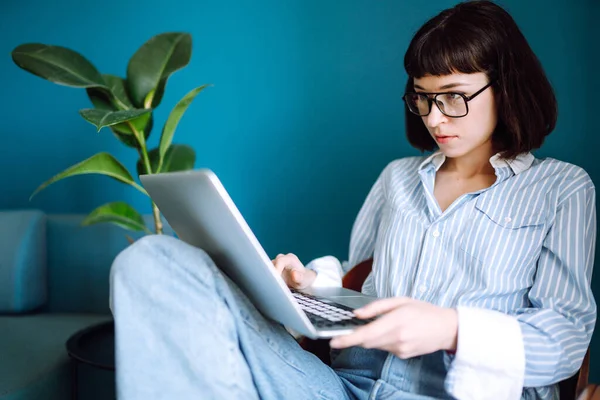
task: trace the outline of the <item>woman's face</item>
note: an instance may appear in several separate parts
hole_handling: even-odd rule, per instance
[[[443,153],[450,158],[458,158],[474,153],[487,152],[490,156],[494,154],[491,137],[497,123],[497,111],[492,88],[488,87],[473,99],[467,102],[468,114],[460,118],[452,118],[443,114],[433,102],[429,115],[422,117],[423,122]],[[486,73],[462,74],[456,74],[441,76],[434,76],[428,75],[418,79],[414,78],[414,91],[424,93],[454,92],[464,94],[468,97],[477,92],[489,83]],[[445,96],[446,99],[455,99],[462,101],[458,96]]]

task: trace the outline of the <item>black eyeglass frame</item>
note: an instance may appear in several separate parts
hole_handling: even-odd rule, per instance
[[[468,102],[475,98],[493,84],[495,80],[491,80],[491,81],[479,90],[470,96],[461,93],[449,91],[450,92],[407,92],[401,97],[406,104],[409,111],[414,114],[422,117],[426,116],[430,114],[432,109],[432,104],[435,100],[436,107],[440,110],[440,112],[444,115],[450,118],[461,118],[467,116],[469,111]],[[438,104],[437,100],[437,96],[442,95],[446,95],[448,94],[452,94],[461,96],[465,100],[466,111],[464,115],[456,116],[448,115],[442,110]],[[408,104],[406,97],[410,95],[416,95],[422,96],[426,96],[428,102],[428,106],[429,110],[426,114],[421,114],[414,112]]]

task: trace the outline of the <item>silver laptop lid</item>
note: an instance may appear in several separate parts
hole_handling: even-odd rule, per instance
[[[276,271],[270,259],[260,244],[215,173],[208,169],[193,170],[146,175],[140,175],[141,183],[180,239],[207,252],[215,262],[240,288],[263,314],[309,337],[317,337],[316,331],[300,307],[293,299],[291,292],[281,277]]]

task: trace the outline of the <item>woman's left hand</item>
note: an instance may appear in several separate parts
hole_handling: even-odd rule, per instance
[[[331,348],[342,348],[354,346],[360,346],[366,348],[376,348],[390,352],[403,359],[431,353],[440,350],[456,351],[458,324],[458,317],[455,309],[439,307],[429,303],[404,297],[397,297],[377,300],[355,311],[356,316],[360,318],[370,318],[381,315],[380,317],[369,323],[356,329],[352,333],[334,338],[330,342]]]

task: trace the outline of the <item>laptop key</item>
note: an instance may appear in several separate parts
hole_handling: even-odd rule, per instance
[[[368,320],[362,320],[357,318],[349,319],[341,320],[343,319],[328,319],[318,315],[309,312],[305,312],[311,322],[318,328],[329,327],[334,327],[338,326],[342,327],[353,326],[359,326],[365,324],[369,322]]]
[[[329,304],[319,300],[317,297],[292,290],[292,294],[311,322],[318,328],[341,326],[339,327],[359,326],[371,322],[375,318],[367,319],[360,319],[355,317],[352,309],[339,304]]]

